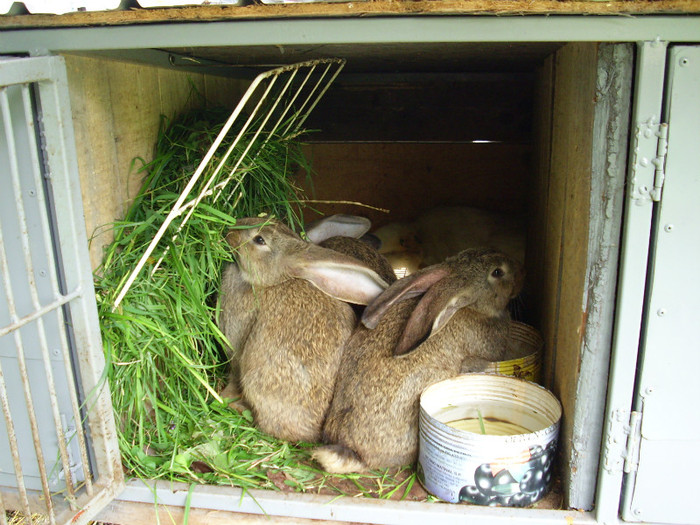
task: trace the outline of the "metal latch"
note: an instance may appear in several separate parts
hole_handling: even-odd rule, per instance
[[[665,176],[665,168],[668,145],[668,124],[657,122],[651,117],[645,121],[637,124],[635,131],[631,183],[631,198],[636,204],[641,205],[648,202],[660,202]]]

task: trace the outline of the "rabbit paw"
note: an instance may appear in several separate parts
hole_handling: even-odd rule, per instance
[[[341,445],[326,445],[315,449],[311,457],[318,462],[326,472],[339,474],[357,472],[361,472],[369,470],[367,466],[362,462],[355,452],[348,448]]]
[[[219,394],[222,399],[229,402],[228,407],[241,413],[251,408],[242,400],[242,395],[237,385],[233,382],[229,382]]]

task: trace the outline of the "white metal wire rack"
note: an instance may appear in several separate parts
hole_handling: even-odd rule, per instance
[[[20,512],[29,522],[36,513],[50,523],[84,523],[124,487],[108,387],[102,376],[104,365],[77,175],[65,67],[60,57],[0,59],[0,407],[0,524],[5,523],[7,511]]]
[[[279,139],[292,138],[302,131],[302,127],[307,118],[344,66],[346,60],[331,58],[309,61],[276,68],[260,74],[254,79],[193,174],[178,199],[117,296],[113,307],[117,308],[173,221],[180,220],[173,237],[178,234],[192,215],[196,207],[205,197],[234,199],[246,173],[246,167],[254,162],[257,155],[274,135]],[[217,165],[203,185],[198,185],[199,193],[193,197],[189,197],[202,175],[214,161]],[[234,133],[236,137],[222,153],[222,143],[227,136]],[[242,144],[246,144],[238,158],[228,163],[230,156]],[[153,267],[152,271],[158,269],[167,248]]]

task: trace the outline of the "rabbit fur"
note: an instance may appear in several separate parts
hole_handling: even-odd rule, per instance
[[[471,249],[397,281],[368,306],[362,318],[363,326],[358,327],[346,345],[332,403],[323,430],[324,445],[315,450],[313,456],[326,471],[338,473],[357,472],[413,463],[417,456],[419,400],[422,390],[431,384],[462,373],[483,370],[487,362],[501,359],[508,348],[509,316],[506,305],[522,288],[524,277],[522,264],[495,250]]]
[[[418,269],[442,262],[445,258],[468,248],[486,247],[498,249],[523,263],[525,257],[526,236],[525,223],[521,218],[493,211],[471,207],[443,206],[426,211],[413,221],[391,223],[381,227],[373,232],[381,241],[380,252],[385,255],[395,269],[405,268],[407,274],[414,273]]]
[[[371,222],[367,218],[355,215],[335,214],[310,223],[306,229],[307,238],[320,246],[340,252],[360,260],[376,272],[388,285],[396,281],[396,276],[391,265],[387,259],[379,253],[378,239],[367,233],[371,226]]]
[[[263,431],[280,439],[292,441],[319,441],[323,421],[330,402],[343,346],[356,324],[356,318],[348,302],[366,304],[388,286],[376,273],[352,258],[305,241],[283,224],[272,218],[239,218],[236,228],[227,233],[226,240],[234,250],[237,263],[229,265],[224,271],[220,296],[219,326],[229,341],[230,378],[221,396],[234,397],[240,392],[244,401],[251,409],[257,426]]]
[[[343,236],[333,236],[319,243],[320,246],[339,252],[352,257],[362,262],[375,271],[387,284],[391,284],[397,279],[391,264],[379,251],[366,242],[361,238],[355,238]]]

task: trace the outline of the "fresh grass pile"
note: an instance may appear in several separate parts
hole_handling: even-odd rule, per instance
[[[300,167],[310,173],[298,141],[288,137],[272,137],[230,186],[236,190],[218,199],[206,198],[196,208],[193,216],[175,237],[179,221],[175,220],[117,309],[113,308],[115,297],[153,237],[228,116],[228,110],[195,110],[171,122],[164,122],[156,147],[155,160],[143,166],[144,184],[122,222],[114,225],[115,239],[106,252],[103,264],[96,276],[98,306],[121,453],[127,475],[140,478],[230,485],[238,487],[340,493],[365,494],[375,497],[405,497],[414,486],[415,475],[408,469],[367,476],[326,476],[309,460],[311,445],[280,442],[256,430],[250,413],[239,414],[218,396],[226,375],[224,352],[225,338],[216,326],[216,300],[222,266],[232,259],[223,232],[236,225],[236,217],[253,216],[265,211],[285,220],[293,227],[300,228],[302,194],[293,181]]]

